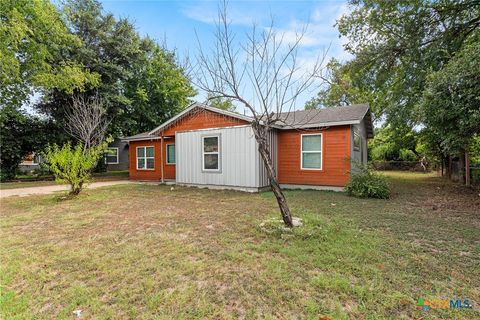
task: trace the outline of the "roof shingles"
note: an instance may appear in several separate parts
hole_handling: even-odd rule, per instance
[[[358,105],[353,105],[341,107],[335,107],[319,109],[305,110],[301,110],[292,112],[280,113],[279,116],[282,125],[293,127],[300,127],[320,124],[323,125],[330,123],[337,123],[359,121],[363,119],[369,109],[368,104],[356,104]]]

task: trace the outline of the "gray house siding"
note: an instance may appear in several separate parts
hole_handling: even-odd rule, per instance
[[[366,165],[367,163],[368,156],[367,152],[368,148],[367,141],[367,134],[364,120],[362,120],[360,124],[352,125],[351,128],[351,150],[352,170],[355,171],[355,163]],[[355,136],[356,132],[360,137],[360,149],[355,148],[354,142]]]
[[[261,161],[254,135],[250,126],[237,126],[233,127],[177,132],[175,137],[177,161],[176,166],[176,183],[186,185],[202,186],[238,189],[246,191],[258,191],[258,189],[268,185],[265,169]],[[216,172],[204,171],[202,161],[202,137],[208,136],[219,135],[220,147],[220,157],[219,155],[220,170]],[[276,138],[273,132],[271,135],[272,142]],[[274,149],[274,143],[272,143],[272,149]]]
[[[129,147],[128,142],[122,140],[118,138],[117,138],[112,142],[110,143],[108,147],[117,148],[118,148],[118,164],[107,164],[107,171],[129,170]]]

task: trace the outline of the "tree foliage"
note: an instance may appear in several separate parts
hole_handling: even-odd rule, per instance
[[[235,112],[236,111],[236,107],[233,103],[232,99],[226,98],[217,97],[213,97],[210,93],[207,98],[208,102],[209,105],[213,107],[227,111]]]
[[[51,121],[32,116],[12,106],[6,106],[0,109],[0,177],[2,181],[13,179],[21,162],[29,153],[41,151],[50,141],[60,141],[66,137],[59,131],[57,126]]]
[[[397,128],[393,128],[390,124],[383,127],[375,130],[375,137],[369,141],[370,156],[371,160],[378,161],[415,161],[421,156],[423,156],[419,140],[421,135],[421,134],[414,131],[407,127],[404,127],[402,131]]]
[[[317,96],[308,101],[305,106],[305,109],[313,109],[325,107],[332,107],[341,106],[359,103],[370,103],[373,107],[375,105],[372,100],[373,99],[373,95],[354,84],[354,76],[351,72],[349,63],[343,64],[334,58],[332,58],[328,63],[326,67],[326,71],[322,76],[322,78],[326,83],[325,87],[318,92]]]
[[[150,47],[144,58],[143,64],[139,63],[139,67],[134,70],[134,75],[126,83],[125,95],[131,101],[129,105],[121,115],[117,117],[117,121],[120,120],[122,124],[122,132],[125,134],[134,134],[140,132],[147,131],[169,119],[182,110],[191,103],[190,98],[197,94],[196,93],[186,75],[185,69],[179,65],[175,53],[160,47],[152,42],[150,42]]]
[[[70,48],[57,60],[67,59],[88,67],[91,73],[100,74],[101,80],[98,86],[86,88],[83,94],[88,97],[99,95],[105,106],[108,118],[113,120],[109,129],[110,133],[127,135],[147,130],[170,117],[189,104],[188,98],[195,94],[183,69],[178,65],[174,53],[163,48],[150,39],[140,37],[135,28],[127,19],[116,19],[112,14],[103,12],[101,4],[94,0],[69,0],[63,8],[66,26],[74,36],[78,37],[83,45],[79,48]],[[42,103],[38,105],[38,109],[61,122],[65,117],[65,109],[72,104],[72,95],[61,90],[52,90],[47,92]]]
[[[453,1],[391,0],[352,0],[353,11],[340,19],[337,24],[341,35],[349,39],[345,49],[356,57],[349,65],[355,77],[355,84],[364,90],[373,92],[376,96],[376,112],[385,114],[390,124],[398,123],[412,127],[421,120],[416,109],[418,102],[422,97],[428,75],[441,69],[462,47],[465,42],[480,26],[480,7],[477,0]]]
[[[471,39],[470,43],[466,44],[442,69],[429,75],[426,82],[426,89],[422,98],[420,106],[425,124],[434,131],[435,136],[444,152],[454,153],[463,151],[468,149],[474,136],[480,133],[480,32],[477,37]]]
[[[29,142],[27,139],[30,135],[29,134],[30,127],[29,118],[25,115],[12,107],[5,107],[0,110],[0,130],[1,152],[1,173],[0,175],[1,181],[9,180],[14,178],[18,167],[22,160],[28,153],[25,149],[25,145]]]
[[[66,50],[80,50],[82,46],[81,42],[75,35],[71,34],[63,22],[57,9],[48,0],[0,0],[0,104],[4,106],[8,105],[18,107],[25,103],[34,90],[47,90],[55,88],[70,93],[76,90],[82,90],[87,86],[97,86],[100,79],[98,74],[85,68],[83,64],[66,58],[61,54]]]

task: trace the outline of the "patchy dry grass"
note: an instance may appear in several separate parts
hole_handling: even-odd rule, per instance
[[[0,317],[7,319],[71,319],[73,310],[81,308],[84,319],[183,319],[292,318],[317,319],[322,316],[338,319],[471,319],[478,317],[480,297],[480,197],[477,190],[466,189],[422,174],[389,173],[394,192],[392,200],[370,200],[350,198],[340,193],[312,191],[288,191],[287,196],[294,214],[303,219],[305,225],[291,232],[265,232],[258,227],[261,222],[279,215],[271,193],[251,194],[229,191],[217,191],[150,185],[123,185],[88,191],[75,200],[59,201],[57,195],[2,199],[0,231],[0,280],[1,286]],[[435,310],[423,313],[414,307],[418,297],[428,298],[461,297],[475,302],[475,310]]]
[[[10,182],[0,182],[0,190],[12,189],[32,187],[40,187],[45,186],[56,185],[57,183],[55,182],[53,177],[48,177],[47,176],[48,180],[39,180],[33,181],[25,179],[20,179],[16,181]],[[93,176],[92,182],[119,180],[128,179],[128,171],[109,171],[111,172],[94,173]]]

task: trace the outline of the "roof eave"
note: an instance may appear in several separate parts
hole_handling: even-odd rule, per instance
[[[345,125],[359,124],[361,120],[349,120],[345,121],[327,122],[320,123],[316,123],[300,125],[287,125],[281,128],[282,129],[286,130],[291,129],[304,129],[320,127],[340,126]]]
[[[365,119],[367,123],[368,121],[367,132],[367,138],[373,138],[374,136],[373,124],[372,117],[372,113],[369,105],[367,104],[368,107],[362,119]]]
[[[158,136],[152,136],[150,137],[145,137],[129,138],[129,137],[121,139],[121,141],[128,142],[132,141],[136,141],[153,140],[157,140],[162,138]]]

